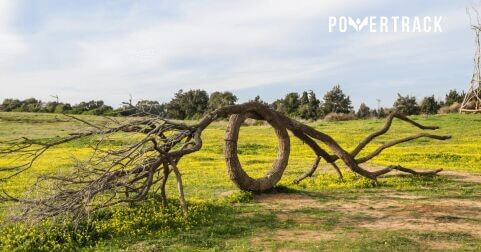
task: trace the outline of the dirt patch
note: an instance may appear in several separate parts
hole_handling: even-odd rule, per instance
[[[278,230],[275,234],[275,236],[277,240],[286,241],[293,241],[310,242],[315,241],[330,240],[334,238],[335,234],[331,232],[312,230]]]
[[[431,218],[388,218],[381,220],[376,220],[375,222],[363,224],[359,226],[372,229],[402,230],[423,231],[448,232],[457,232],[468,233],[475,237],[481,238],[481,228],[479,225],[468,222],[458,222],[454,223],[450,222],[443,222],[441,223]]]
[[[481,183],[481,175],[472,174],[468,173],[457,172],[453,171],[444,171],[439,174],[441,175],[446,175],[453,179],[454,180],[463,182],[480,183]]]
[[[443,250],[441,251],[450,250],[455,250],[460,248],[462,246],[458,243],[449,241],[430,241],[426,243],[429,248],[435,250]]]
[[[302,224],[311,224],[316,223],[320,220],[318,217],[303,213],[298,211],[311,208],[318,209],[323,209],[325,205],[309,196],[297,193],[266,193],[262,194],[254,195],[254,202],[260,204],[263,208],[274,212],[279,220],[284,221],[293,221],[300,225],[294,228],[273,230],[265,233],[255,235],[250,240],[253,245],[258,248],[267,247],[272,242],[298,242],[307,243],[331,240],[335,238],[336,234],[334,231],[302,229]],[[281,250],[276,251],[297,251],[295,250]],[[227,192],[222,194],[226,196],[231,192]]]
[[[375,229],[382,229],[397,230],[402,229],[406,230],[421,231],[461,232],[468,233],[476,237],[481,238],[481,203],[477,201],[469,200],[463,200],[448,199],[440,201],[419,200],[391,208],[382,209],[382,215],[369,222],[359,224],[360,227]]]
[[[257,247],[265,247],[265,245],[272,241],[279,242],[294,242],[309,243],[322,241],[326,241],[334,239],[336,235],[334,232],[330,232],[321,230],[307,230],[291,229],[286,230],[278,230],[273,233],[266,233],[258,236],[254,236],[251,240],[252,245],[253,243]],[[287,251],[294,251],[292,250],[284,250]]]
[[[265,208],[276,212],[277,218],[282,221],[286,221],[290,220],[294,221],[299,224],[311,224],[316,222],[320,219],[310,215],[295,213],[299,210],[311,208],[321,209],[323,206],[321,203],[310,197],[301,194],[285,193],[272,193],[268,194],[262,194],[254,196],[254,201],[259,203]]]
[[[481,202],[478,197],[456,198],[440,198],[427,195],[422,196],[390,189],[383,190],[381,189],[371,193],[358,194],[354,197],[335,197],[328,201],[326,197],[321,201],[304,194],[294,193],[277,193],[263,194],[254,196],[254,201],[276,214],[279,220],[293,222],[299,226],[288,230],[279,230],[272,233],[256,237],[256,242],[277,241],[298,241],[305,242],[335,239],[336,234],[335,230],[345,230],[361,228],[376,230],[426,232],[466,234],[466,239],[481,239]],[[462,244],[455,241],[441,239],[431,240],[419,240],[429,249],[442,250],[455,250],[461,248]],[[481,183],[481,175],[446,171],[441,174],[457,181],[472,183]],[[349,231],[343,235],[349,236],[357,233]]]
[[[416,200],[425,199],[428,197],[423,196],[413,195],[403,194],[399,194],[393,193],[389,195],[389,198],[399,199]]]
[[[361,227],[373,229],[403,230],[447,232],[463,232],[472,234],[474,236],[481,238],[481,202],[473,200],[463,199],[447,199],[439,200],[420,198],[414,198],[398,195],[398,199],[392,197],[379,195],[379,197],[371,198],[365,197],[351,201],[345,201],[334,203],[327,203],[321,209],[325,208],[350,214],[344,215],[342,222]],[[357,218],[351,219],[356,215],[366,216],[364,218]]]
[[[269,209],[274,209],[279,210],[277,209],[288,210],[297,210],[307,208],[317,208],[322,207],[322,204],[311,197],[300,194],[288,193],[270,193],[266,194],[254,195],[254,201],[259,203]]]
[[[321,202],[303,194],[290,194],[284,193],[256,195],[255,201],[274,212],[281,221],[291,220],[298,224],[316,225],[325,221],[322,217],[303,212],[302,209],[320,209],[318,211],[342,213],[338,226],[344,226],[366,228],[376,230],[382,229],[389,230],[402,230],[468,233],[474,237],[481,238],[481,202],[470,199],[433,199],[406,194],[386,191],[375,195],[362,196],[353,200],[341,200]],[[282,240],[291,239],[288,237],[298,237],[292,239],[304,239],[297,236],[290,231],[285,231],[286,237],[280,236]],[[316,232],[312,231],[313,236],[327,234],[328,239],[333,234],[327,231]],[[446,244],[436,244],[440,246],[451,247],[457,244],[447,242]]]

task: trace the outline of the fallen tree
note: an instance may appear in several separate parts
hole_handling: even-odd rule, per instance
[[[383,128],[369,135],[350,152],[342,148],[332,137],[298,121],[294,120],[259,103],[252,102],[243,104],[224,107],[211,112],[196,124],[190,125],[161,118],[151,114],[147,111],[137,111],[140,116],[121,122],[108,117],[109,124],[96,124],[74,116],[65,116],[71,120],[76,120],[87,126],[84,130],[59,138],[44,140],[24,138],[5,143],[0,150],[1,158],[16,158],[13,166],[0,168],[2,176],[0,180],[3,184],[30,169],[45,152],[57,146],[81,139],[90,139],[92,154],[87,160],[77,160],[73,172],[41,175],[31,190],[37,197],[17,197],[4,190],[1,196],[1,200],[17,202],[23,209],[21,217],[43,218],[55,216],[64,213],[72,213],[77,216],[83,216],[92,211],[121,203],[131,203],[143,200],[152,192],[160,193],[162,205],[167,206],[166,184],[169,177],[174,176],[177,182],[178,196],[182,208],[187,212],[187,204],[185,200],[182,178],[178,164],[182,157],[200,150],[202,146],[202,131],[217,119],[230,117],[225,136],[224,154],[230,178],[241,190],[261,192],[271,189],[279,182],[288,163],[290,148],[289,132],[309,146],[316,156],[312,167],[293,182],[298,182],[314,174],[322,158],[331,165],[342,179],[342,173],[335,161],[342,161],[351,171],[374,181],[380,176],[395,170],[416,175],[435,175],[442,169],[430,171],[416,171],[396,164],[373,172],[360,166],[378,155],[384,150],[395,145],[419,138],[430,138],[440,140],[445,140],[451,137],[424,133],[386,142],[369,154],[359,157],[362,150],[376,138],[388,132],[395,117],[423,130],[436,130],[437,126],[424,126],[403,115],[396,113],[390,114]],[[278,155],[271,168],[263,178],[252,178],[243,170],[237,155],[237,142],[241,125],[248,118],[265,121],[273,127],[278,139]],[[110,144],[113,137],[136,138],[132,142],[116,148]],[[322,148],[318,143],[324,143],[332,154]]]

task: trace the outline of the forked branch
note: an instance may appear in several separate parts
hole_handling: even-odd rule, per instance
[[[376,138],[388,132],[395,117],[419,128],[434,130],[438,127],[421,125],[405,116],[395,113],[389,116],[384,127],[368,136],[350,153],[341,147],[332,137],[309,126],[292,119],[260,103],[252,102],[243,104],[224,107],[209,113],[198,124],[188,125],[164,119],[151,114],[147,111],[138,111],[137,115],[123,122],[111,118],[101,124],[70,116],[67,117],[84,125],[86,129],[67,136],[48,140],[29,139],[25,138],[0,144],[0,157],[11,162],[10,166],[0,168],[0,181],[7,182],[19,175],[26,173],[45,152],[60,145],[79,140],[88,140],[92,155],[86,160],[78,160],[70,172],[66,171],[54,175],[46,174],[39,176],[32,190],[38,197],[16,197],[3,190],[1,200],[17,202],[23,207],[23,217],[44,218],[58,215],[67,211],[81,217],[90,211],[122,203],[134,203],[145,199],[151,193],[160,192],[162,204],[167,205],[166,185],[170,173],[174,172],[181,205],[186,214],[187,209],[181,173],[178,164],[181,158],[202,148],[202,131],[217,119],[231,117],[226,131],[224,152],[229,175],[233,181],[240,189],[260,192],[271,189],[277,184],[287,166],[290,152],[290,132],[310,147],[314,151],[315,159],[311,168],[295,180],[296,183],[313,175],[322,159],[331,165],[342,180],[342,174],[336,162],[341,161],[352,171],[367,178],[375,180],[380,176],[395,170],[416,175],[433,175],[440,171],[419,172],[400,166],[391,166],[373,172],[358,166],[383,152],[382,151],[395,145],[423,137],[439,140],[445,140],[451,137],[423,133],[385,143],[369,154],[360,158],[355,157]],[[252,178],[244,171],[237,156],[237,142],[240,128],[246,117],[267,121],[274,129],[279,141],[279,154],[272,167],[263,178]],[[120,138],[128,139],[126,144],[119,145],[111,144],[113,140]],[[321,148],[319,143],[326,145],[328,150]]]

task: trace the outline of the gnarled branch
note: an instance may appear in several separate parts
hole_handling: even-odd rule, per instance
[[[174,171],[181,205],[186,213],[187,208],[181,174],[178,164],[182,157],[202,149],[202,131],[217,119],[231,116],[225,139],[225,159],[231,179],[240,189],[260,192],[271,189],[277,184],[287,166],[290,149],[290,141],[288,131],[305,143],[313,150],[315,157],[312,167],[305,173],[296,179],[297,183],[304,179],[313,175],[322,159],[331,165],[342,179],[342,174],[336,162],[341,161],[352,171],[364,177],[375,180],[380,176],[395,170],[416,175],[435,175],[441,170],[420,172],[399,166],[392,166],[373,172],[358,166],[378,155],[384,150],[395,145],[422,137],[445,141],[451,137],[423,133],[385,143],[367,156],[355,158],[372,140],[388,132],[394,118],[405,121],[421,129],[438,129],[433,126],[424,126],[402,115],[394,113],[389,116],[384,127],[368,136],[350,153],[341,147],[332,137],[309,126],[292,119],[260,103],[250,102],[243,104],[224,107],[207,114],[198,124],[188,125],[164,119],[144,111],[139,112],[138,117],[122,122],[110,119],[105,124],[99,125],[71,116],[67,117],[88,126],[85,130],[51,140],[20,139],[12,142],[7,142],[0,145],[0,157],[15,160],[12,166],[0,168],[0,181],[5,182],[26,171],[47,151],[60,145],[74,141],[87,138],[91,140],[92,156],[87,160],[77,162],[73,167],[73,172],[63,175],[41,175],[32,189],[40,198],[25,198],[15,197],[5,191],[0,195],[0,200],[20,203],[23,208],[23,216],[41,218],[53,216],[67,212],[82,216],[90,211],[122,203],[132,203],[145,199],[150,192],[160,191],[162,205],[167,206],[166,184],[170,173]],[[246,118],[253,118],[266,121],[274,128],[279,141],[279,154],[271,169],[264,177],[257,179],[251,178],[243,169],[237,157],[237,140],[240,127]],[[122,146],[113,146],[105,144],[118,135],[127,134],[132,141]],[[318,142],[325,144],[329,150],[322,149]]]

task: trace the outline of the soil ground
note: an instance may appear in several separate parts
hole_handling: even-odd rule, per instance
[[[332,240],[338,237],[358,237],[360,232],[364,230],[377,232],[382,231],[399,232],[428,233],[463,234],[476,240],[481,239],[481,202],[479,197],[444,197],[433,199],[432,195],[413,192],[398,192],[394,190],[384,190],[376,192],[360,194],[356,193],[354,197],[338,198],[331,200],[319,200],[323,197],[314,193],[275,193],[255,195],[253,200],[265,209],[275,214],[279,220],[293,223],[295,228],[280,230],[270,233],[266,233],[252,238],[252,243],[262,246],[272,242],[304,241],[309,243]],[[463,248],[463,241],[443,240],[437,240],[430,241],[423,241],[422,249],[445,250],[457,250]],[[458,182],[465,183],[481,183],[481,175],[450,171],[441,173],[441,175]],[[325,227],[330,218],[334,223],[331,228],[318,228]],[[318,213],[331,213],[323,216]],[[294,247],[286,250],[296,250]],[[434,188],[426,188],[427,191]]]

